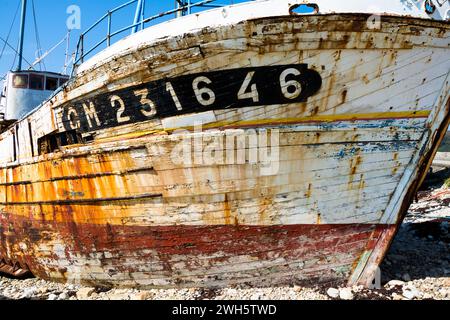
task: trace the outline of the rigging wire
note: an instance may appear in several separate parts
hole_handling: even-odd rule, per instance
[[[32,66],[42,63],[43,60],[56,49],[63,43],[68,40],[68,39],[70,35],[70,30],[69,30],[62,40],[60,40],[57,44],[47,51],[41,56],[36,59],[33,63]]]
[[[5,40],[4,43],[2,50],[0,54],[0,61],[2,58],[4,53],[8,42],[13,28],[20,8],[21,1],[19,0],[18,3],[18,4],[14,17],[9,30],[8,34],[6,38],[6,42]]]
[[[32,6],[33,20],[34,22],[35,36],[37,48],[37,55],[38,57],[42,55],[42,48],[40,40],[37,22],[37,17],[35,7],[34,0],[31,1]],[[39,61],[39,67],[41,71],[42,69],[41,65],[45,66],[44,67],[45,70],[47,68],[42,60],[40,63]]]
[[[4,42],[4,44],[5,44],[12,50],[16,53],[16,58],[19,54],[16,48],[15,48],[8,42],[4,39],[5,38],[0,37],[0,41]],[[27,61],[24,57],[23,59],[32,69],[32,65],[28,60]],[[16,63],[13,63],[13,67],[14,65]]]
[[[13,69],[16,64],[16,61],[18,57],[19,56],[20,56],[19,52],[17,50],[13,50],[17,53],[16,54],[14,58],[13,62],[10,68],[10,70],[14,70]],[[17,39],[17,43],[15,47],[18,48],[19,46],[20,39]],[[22,54],[22,58],[23,60],[23,56]],[[10,48],[12,48],[11,45]]]
[[[31,1],[32,7],[32,11],[34,23],[35,35],[37,50],[36,54],[37,56],[35,62],[31,64],[31,68],[34,68],[35,65],[39,64],[39,68],[42,72],[42,65],[46,71],[46,66],[44,60],[47,56],[51,53],[63,42],[67,39],[67,46],[71,45],[70,44],[70,29],[64,38],[57,44],[49,50],[44,53],[42,47],[40,39],[38,26],[37,21],[37,16],[35,8],[35,1],[33,0]],[[64,70],[66,70],[68,61],[67,62],[68,53],[66,52],[66,58],[64,66]],[[66,51],[68,50],[67,47]]]

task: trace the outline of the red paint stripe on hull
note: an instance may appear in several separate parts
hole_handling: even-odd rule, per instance
[[[186,286],[219,285],[249,282],[258,285],[268,285],[297,282],[303,280],[315,283],[337,281],[344,284],[363,251],[372,247],[375,242],[369,240],[372,235],[388,228],[383,225],[296,225],[274,226],[180,226],[162,227],[59,224],[13,218],[1,218],[1,238],[0,255],[8,260],[27,265],[34,274],[42,278],[63,281],[79,278],[81,283],[96,285],[100,283],[117,286],[154,287],[163,279],[164,286]],[[27,250],[14,250],[14,255],[9,248],[22,246],[26,244]],[[156,279],[154,283],[148,279]]]

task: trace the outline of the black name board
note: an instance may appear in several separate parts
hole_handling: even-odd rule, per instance
[[[62,116],[63,125],[66,130],[76,130],[80,132],[87,132],[154,119],[214,110],[239,108],[257,106],[306,102],[308,98],[315,94],[320,90],[322,83],[321,75],[316,71],[308,68],[306,64],[244,68],[220,71],[208,72],[164,79],[138,86],[99,95],[95,97],[64,106]]]

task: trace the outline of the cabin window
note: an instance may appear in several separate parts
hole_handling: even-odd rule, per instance
[[[35,75],[30,75],[30,78],[29,89],[38,90],[44,90],[44,78],[43,76]]]
[[[28,88],[28,75],[20,74],[18,75],[14,75],[13,78],[13,87],[16,88]]]
[[[74,130],[70,131],[59,133],[50,134],[38,139],[38,149],[39,155],[53,153],[58,150],[62,147],[72,145],[83,143],[82,135]]]
[[[50,91],[55,91],[58,87],[58,78],[46,77],[46,81],[45,90]]]
[[[68,80],[67,78],[60,78],[59,81],[59,86],[61,86],[65,84]]]

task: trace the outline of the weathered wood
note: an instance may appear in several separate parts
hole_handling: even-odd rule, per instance
[[[367,27],[367,16],[355,14],[263,18],[199,30],[183,35],[149,38],[152,31],[143,30],[142,42],[135,48],[125,47],[112,57],[81,66],[76,77],[64,89],[34,113],[0,136],[0,256],[42,278],[96,285],[133,287],[221,286],[248,282],[259,285],[305,282],[369,283],[393,235],[428,154],[437,148],[435,136],[446,123],[450,61],[449,23],[385,16],[379,30]],[[57,146],[52,153],[38,155],[38,138],[77,129],[86,140],[74,145]]]

